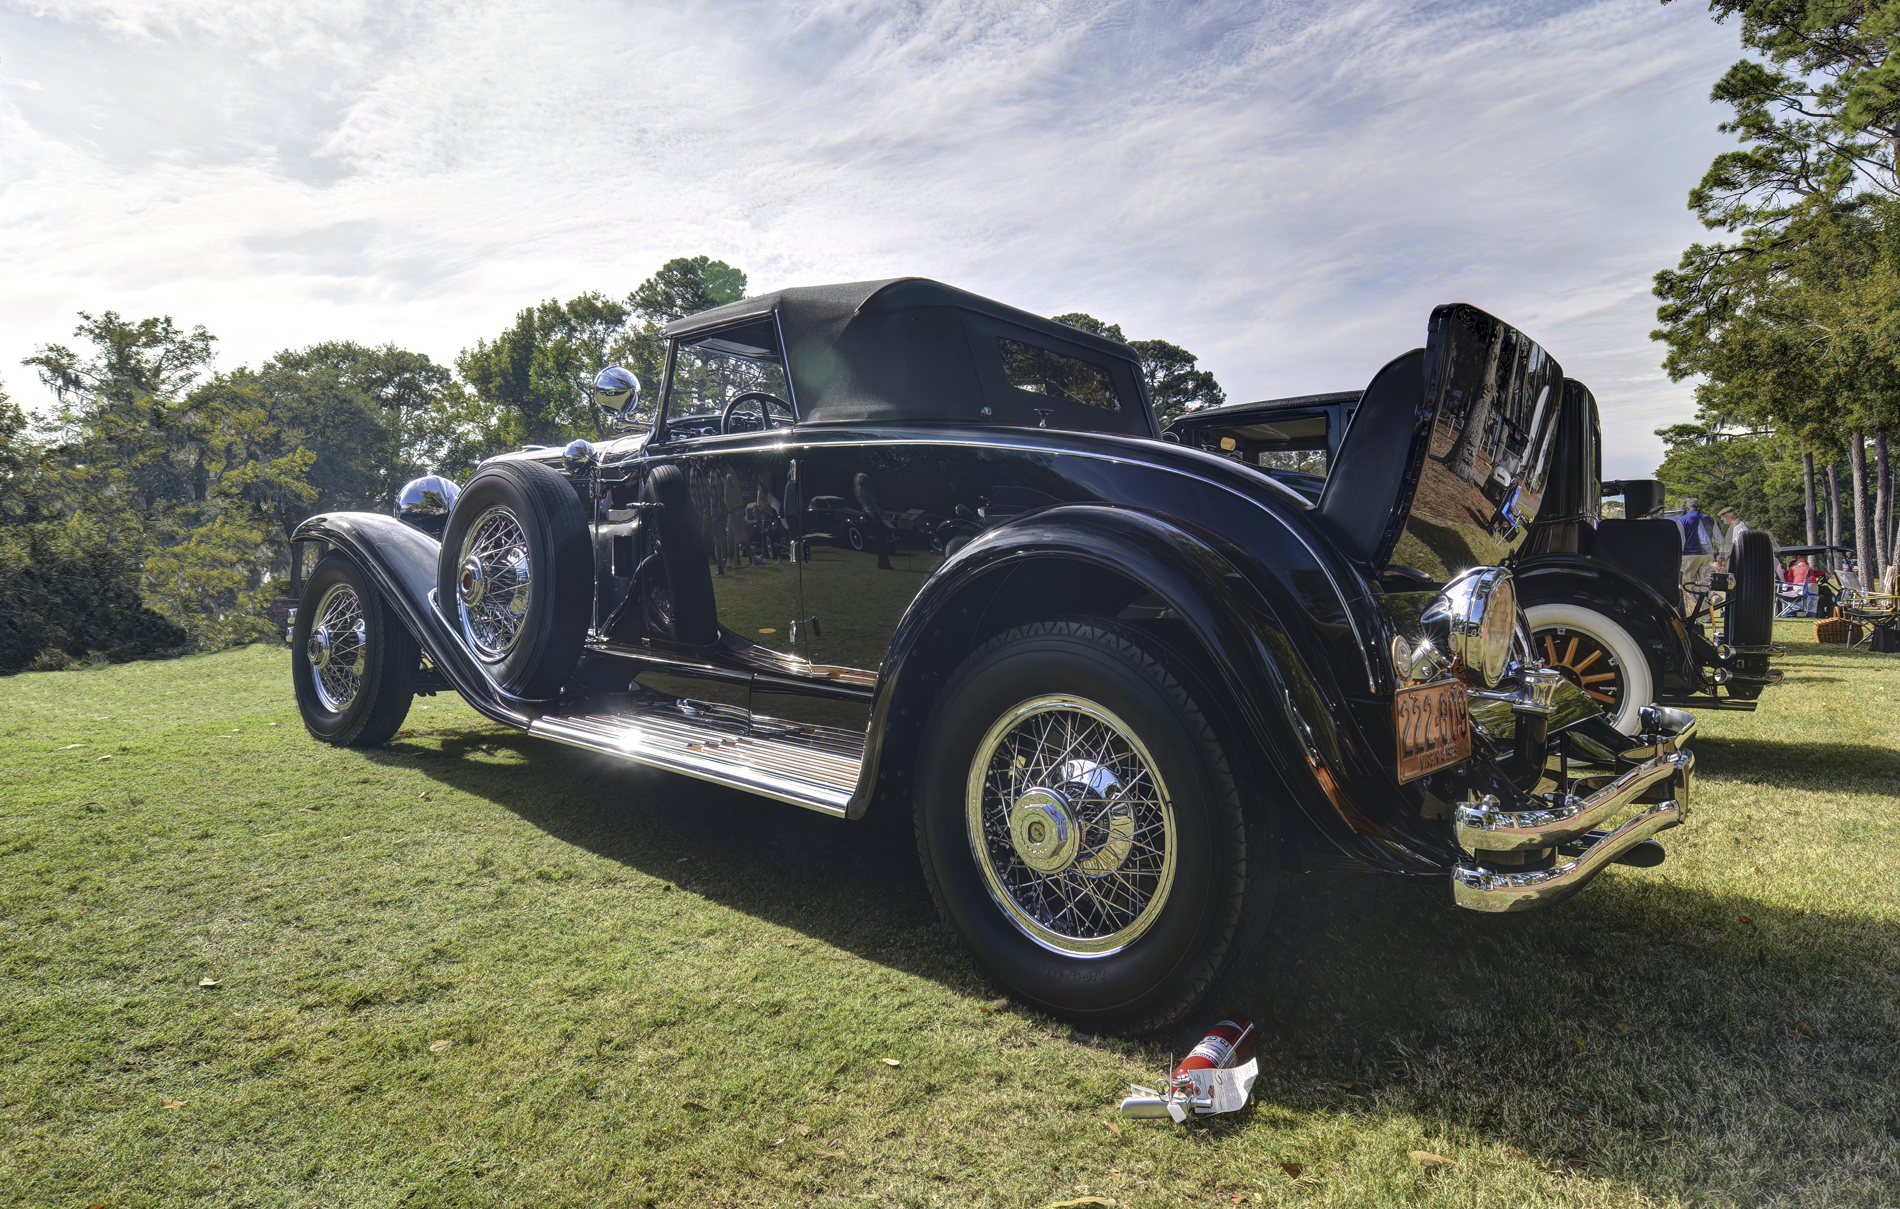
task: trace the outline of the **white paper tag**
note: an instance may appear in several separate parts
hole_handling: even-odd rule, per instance
[[[1246,1105],[1258,1073],[1258,1059],[1251,1059],[1240,1067],[1196,1070],[1185,1073],[1185,1081],[1191,1088],[1190,1096],[1197,1114],[1204,1115],[1237,1111]]]
[[[1213,1076],[1211,1089],[1212,1107],[1204,1111],[1215,1113],[1234,1112],[1245,1106],[1250,1098],[1251,1089],[1258,1076],[1258,1059],[1251,1059],[1246,1063],[1236,1067],[1220,1069],[1210,1072]]]

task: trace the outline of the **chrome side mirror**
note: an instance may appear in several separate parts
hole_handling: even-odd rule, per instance
[[[639,382],[631,372],[620,366],[609,366],[600,370],[593,379],[592,390],[596,404],[619,424],[632,422],[639,403]]]

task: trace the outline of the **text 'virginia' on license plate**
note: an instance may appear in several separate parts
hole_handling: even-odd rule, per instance
[[[1458,681],[1403,687],[1395,694],[1394,715],[1398,752],[1398,779],[1402,783],[1469,759],[1472,750],[1471,729],[1466,688]]]

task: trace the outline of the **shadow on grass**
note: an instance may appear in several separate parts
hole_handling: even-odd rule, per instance
[[[1413,1120],[1427,1137],[1486,1139],[1523,1149],[1552,1167],[1624,1179],[1658,1196],[1687,1195],[1693,1203],[1879,1203],[1900,1181],[1900,1046],[1893,1045],[1900,927],[1854,914],[1792,914],[1746,894],[1724,895],[1682,884],[1669,867],[1613,871],[1580,897],[1552,911],[1496,917],[1455,910],[1443,880],[1315,874],[1282,878],[1270,933],[1190,1023],[1139,1040],[1138,1049],[1158,1073],[1223,1015],[1240,1011],[1260,1024],[1263,1072],[1253,1113],[1213,1122],[1216,1133],[1248,1128],[1271,1112]],[[904,820],[854,824],[511,733],[487,733],[432,749],[393,747],[429,777],[499,804],[552,836],[647,875],[919,978],[973,994],[983,987],[936,919]],[[1729,780],[1774,779],[1799,766],[1807,789],[1849,788],[1874,777],[1900,783],[1900,758],[1881,749],[1702,738],[1697,750]]]
[[[1857,743],[1803,742],[1750,737],[1745,740],[1699,734],[1694,741],[1699,779],[1770,783],[1798,781],[1802,789],[1823,792],[1893,792],[1900,784],[1900,751]]]

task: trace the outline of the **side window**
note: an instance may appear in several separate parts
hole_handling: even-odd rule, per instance
[[[717,423],[730,400],[746,393],[765,393],[791,404],[776,329],[770,316],[737,327],[685,338],[676,347],[666,393],[665,418],[673,436],[706,435],[717,430]]]
[[[1016,389],[1112,411],[1121,411],[1122,403],[1110,372],[1106,367],[1007,337],[996,337],[1008,384]]]

